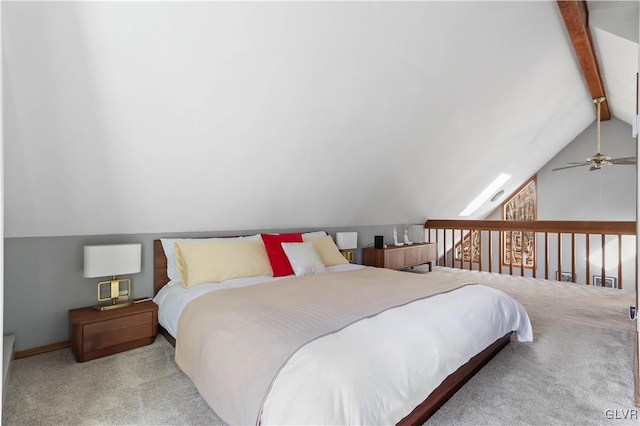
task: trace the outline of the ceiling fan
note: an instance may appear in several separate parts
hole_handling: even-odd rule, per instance
[[[600,153],[600,118],[601,104],[605,99],[604,97],[600,97],[593,100],[597,107],[597,153],[593,156],[588,158],[583,162],[568,162],[569,166],[552,169],[554,171],[585,166],[590,166],[589,171],[593,171],[600,170],[603,165],[636,165],[636,157],[611,158]]]

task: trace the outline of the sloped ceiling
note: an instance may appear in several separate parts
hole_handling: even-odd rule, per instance
[[[513,176],[504,187],[506,194],[516,189],[594,120],[595,113],[555,2],[184,2],[4,2],[2,15],[5,140],[5,231],[7,236],[67,235],[423,223],[428,218],[454,218],[500,172]],[[626,100],[609,80],[613,114],[626,121]],[[472,217],[482,217],[496,206],[486,204]],[[598,40],[598,50],[608,50],[607,39]],[[615,74],[604,65],[604,76]]]
[[[638,71],[638,40],[640,31],[639,24],[640,11],[639,7],[640,3],[636,1],[601,1],[587,3],[589,10],[589,24],[605,87],[606,95],[613,115],[631,126],[635,113],[636,97],[636,84],[635,75]]]

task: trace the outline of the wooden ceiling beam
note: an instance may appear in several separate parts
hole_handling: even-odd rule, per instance
[[[611,116],[605,94],[604,85],[602,81],[597,59],[594,50],[588,23],[588,12],[586,1],[582,0],[577,1],[561,0],[557,0],[558,5],[573,46],[586,83],[592,99],[605,97],[605,101],[601,105],[601,121],[609,120]]]

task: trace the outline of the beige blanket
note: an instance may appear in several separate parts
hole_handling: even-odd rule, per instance
[[[258,422],[263,402],[268,394],[272,381],[292,354],[308,342],[337,331],[361,319],[376,315],[383,311],[440,293],[453,290],[466,285],[457,281],[410,273],[369,267],[356,270],[280,280],[258,285],[210,292],[189,303],[179,319],[175,361],[194,383],[203,397],[220,417],[229,424],[250,424]]]

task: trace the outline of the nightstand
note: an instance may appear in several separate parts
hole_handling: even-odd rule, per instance
[[[69,310],[69,320],[71,347],[73,353],[78,362],[83,362],[139,347],[153,343],[158,329],[157,313],[159,307],[152,301],[145,301],[125,307],[106,311],[98,311],[90,307]]]
[[[363,265],[400,270],[424,264],[428,264],[430,272],[432,269],[432,262],[436,260],[437,254],[437,247],[435,243],[414,243],[411,245],[406,245],[397,247],[391,245],[383,249],[378,249],[370,247],[362,249]]]

